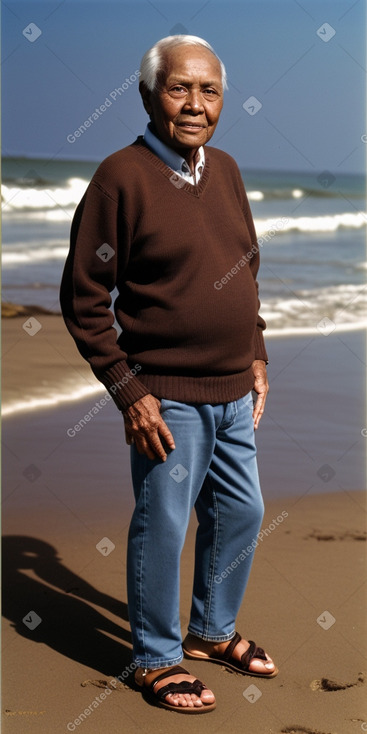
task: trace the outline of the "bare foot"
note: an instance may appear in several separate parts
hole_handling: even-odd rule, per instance
[[[215,697],[212,691],[208,689],[204,689],[199,697],[195,694],[180,694],[180,693],[166,694],[165,699],[166,703],[180,707],[201,707],[215,702]],[[173,682],[178,683],[185,681],[194,682],[195,676],[182,673],[167,677],[157,682],[154,686],[153,691],[156,692],[161,688]],[[148,672],[144,679],[142,675],[143,669],[139,667],[135,674],[136,681],[140,685],[144,684],[148,686],[157,677],[170,668],[166,668],[156,669]]]
[[[189,633],[185,639],[185,647],[187,651],[197,655],[210,656],[214,653],[223,654],[230,642],[230,640],[218,643],[210,641],[205,641]],[[250,662],[249,667],[249,671],[266,675],[274,672],[275,666],[271,658],[265,652],[267,661],[254,657]],[[243,654],[248,650],[250,643],[244,639],[241,639],[232,652],[232,657],[240,662]]]

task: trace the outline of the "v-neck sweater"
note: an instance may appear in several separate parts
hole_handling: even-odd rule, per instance
[[[134,143],[109,156],[100,164],[76,210],[72,224],[70,248],[63,275],[60,300],[65,322],[81,354],[90,364],[95,375],[104,384],[120,410],[124,410],[149,392],[157,397],[185,402],[214,404],[234,401],[247,394],[254,384],[252,364],[255,359],[268,361],[263,339],[265,322],[259,315],[258,283],[259,249],[249,204],[239,169],[230,155],[206,145],[205,166],[197,186],[186,182],[153,153],[140,135]],[[111,293],[116,287],[118,294],[114,303],[115,318],[122,331],[118,337],[111,308]]]

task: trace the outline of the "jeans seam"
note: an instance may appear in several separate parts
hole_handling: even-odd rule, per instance
[[[179,655],[179,656],[165,660],[162,658],[155,660],[149,660],[149,661],[145,658],[138,657],[134,659],[135,664],[139,667],[146,667],[154,669],[154,668],[159,669],[163,667],[169,667],[174,666],[180,663],[183,659],[183,654]]]
[[[213,581],[215,573],[215,561],[217,554],[218,539],[219,535],[218,528],[219,528],[218,507],[215,490],[212,487],[210,476],[208,474],[207,479],[211,487],[213,500],[213,508],[215,517],[213,535],[213,541],[210,560],[208,579],[208,592],[204,612],[204,634],[208,636],[208,629],[210,625],[210,614],[213,591]]]
[[[143,580],[144,558],[145,540],[146,527],[147,509],[147,500],[146,483],[146,479],[144,479],[143,487],[144,499],[144,517],[142,538],[142,542],[140,558],[139,571],[139,602],[141,618],[140,625],[142,645],[145,649],[144,617],[143,610],[143,589],[144,585]]]

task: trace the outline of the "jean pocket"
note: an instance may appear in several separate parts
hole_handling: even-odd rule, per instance
[[[253,391],[251,391],[245,395],[242,399],[242,403],[244,406],[246,408],[252,412],[253,410],[255,401],[254,400],[254,396]]]

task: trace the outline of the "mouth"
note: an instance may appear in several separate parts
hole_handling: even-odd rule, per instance
[[[199,131],[205,129],[205,125],[200,124],[191,122],[181,122],[183,123],[178,123],[178,127],[182,128],[186,130],[195,131]]]

